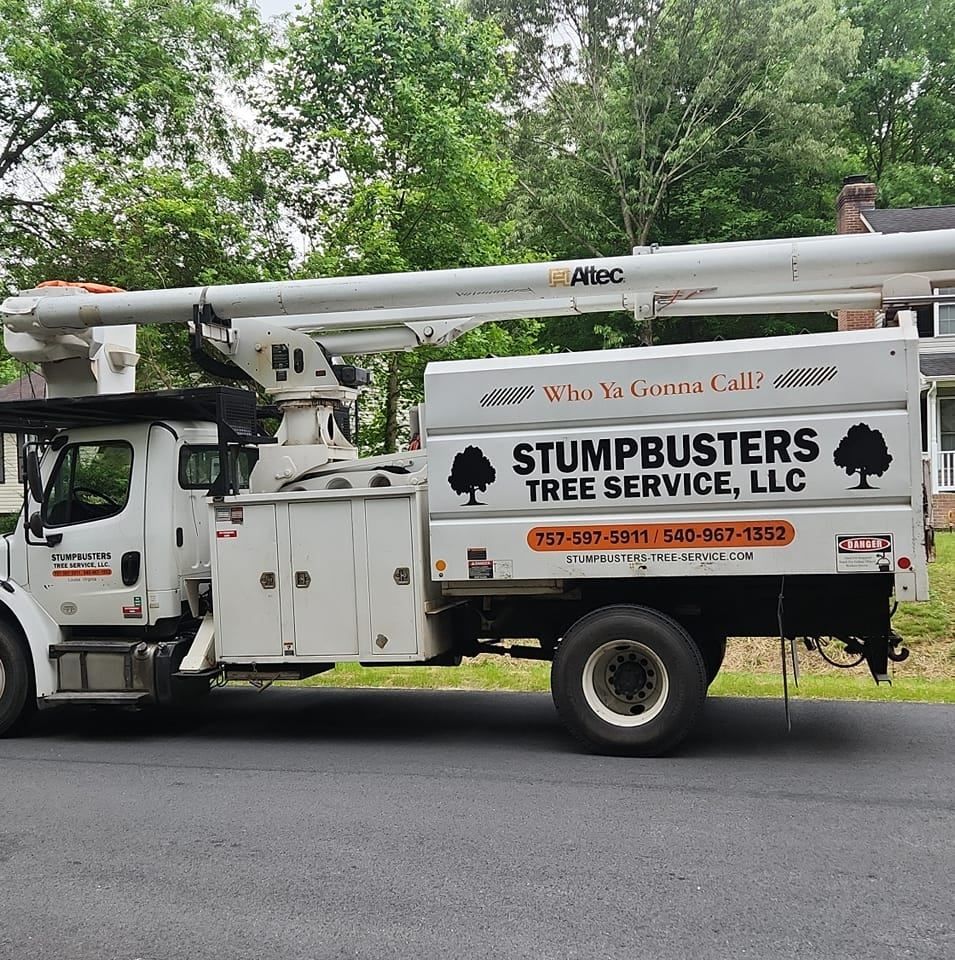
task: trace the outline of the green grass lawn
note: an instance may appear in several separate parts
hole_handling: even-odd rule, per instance
[[[842,672],[804,654],[805,667],[794,696],[820,699],[893,700],[955,703],[955,533],[939,533],[937,540],[937,561],[930,566],[932,600],[926,603],[902,603],[893,623],[912,651],[908,662],[896,666],[892,686],[875,684],[864,667]],[[304,682],[307,686],[370,687],[534,691],[549,691],[549,663],[486,655],[466,661],[459,667],[427,667],[365,668],[355,664],[344,664]],[[722,671],[710,689],[713,696],[781,697],[782,685],[778,663],[778,645],[771,640],[730,640],[729,669]],[[736,645],[759,651],[757,657],[733,658]],[[733,669],[734,661],[755,663],[754,669]]]
[[[549,663],[484,656],[464,662],[460,667],[424,667],[420,666],[368,668],[353,664],[341,664],[332,670],[304,681],[305,686],[486,690],[545,692],[549,690]],[[802,674],[798,688],[790,689],[793,696],[814,699],[891,700],[955,703],[955,679],[897,678],[891,686],[876,685],[865,670],[839,672],[833,669],[831,674]],[[732,672],[726,671],[719,675],[710,690],[711,695],[741,697],[778,697],[783,694],[780,674]]]
[[[929,566],[931,599],[925,603],[901,603],[893,622],[896,629],[913,648],[923,645],[943,645],[952,664],[952,673],[955,674],[955,533],[937,533],[936,542],[936,561]]]

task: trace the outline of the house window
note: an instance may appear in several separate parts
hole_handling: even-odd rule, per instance
[[[6,451],[7,435],[0,433],[0,484],[6,483]]]
[[[941,450],[955,450],[955,397],[950,398],[940,398],[938,402],[939,422],[939,445]]]
[[[948,303],[936,303],[936,336],[955,336],[955,302]],[[947,296],[955,298],[955,288],[941,288],[936,291],[940,296]]]

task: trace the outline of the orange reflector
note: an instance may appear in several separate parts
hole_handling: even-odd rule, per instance
[[[86,292],[95,294],[121,292],[126,292],[123,288],[96,283],[80,282],[72,282],[60,280],[49,280],[37,284],[37,288],[60,287],[70,287],[82,289]]]

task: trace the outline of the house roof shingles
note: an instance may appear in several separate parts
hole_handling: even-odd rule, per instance
[[[955,377],[955,353],[922,354],[919,359],[921,372],[924,376],[933,378],[944,377]]]
[[[862,211],[861,216],[874,232],[883,233],[892,233],[950,229],[955,229],[955,205],[889,209],[871,209]]]
[[[46,398],[46,383],[44,377],[39,372],[32,372],[0,388],[0,402],[4,402]]]

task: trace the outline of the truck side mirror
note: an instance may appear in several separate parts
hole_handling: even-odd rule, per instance
[[[63,535],[59,533],[49,534],[45,534],[44,526],[41,515],[39,511],[34,511],[30,516],[27,522],[27,526],[35,541],[32,545],[43,545],[49,547],[57,546],[63,540]]]
[[[31,447],[26,451],[25,462],[27,484],[31,498],[38,504],[42,503],[43,495],[42,483],[39,464],[39,458],[37,454],[36,449]],[[31,517],[30,523],[32,528],[33,518]]]
[[[29,529],[34,538],[40,540],[44,539],[44,529],[40,513],[37,510],[30,515],[28,522]]]

